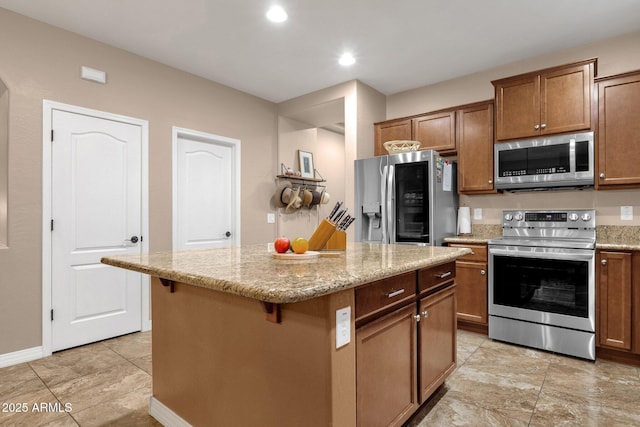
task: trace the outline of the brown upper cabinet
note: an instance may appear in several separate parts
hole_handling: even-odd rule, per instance
[[[384,155],[388,153],[383,146],[384,142],[395,140],[412,140],[412,119],[396,119],[374,124],[374,155]]]
[[[598,92],[598,117],[599,123],[596,180],[597,189],[607,189],[640,187],[640,169],[638,165],[640,154],[640,70],[637,71],[608,77],[597,80]]]
[[[431,149],[437,151],[443,155],[456,153],[456,141],[455,137],[456,127],[456,115],[455,111],[445,111],[437,113],[425,115],[412,119],[413,139],[421,143],[421,149]]]
[[[592,96],[597,59],[590,59],[576,63],[546,69],[498,80],[492,82],[495,88],[496,128],[496,137],[498,141],[532,137],[590,129],[592,125]]]
[[[449,109],[436,112],[403,118],[390,120],[374,124],[375,136],[374,155],[384,155],[388,154],[383,144],[388,141],[395,140],[415,140],[421,143],[420,149],[432,149],[439,152],[442,155],[456,155],[456,114],[455,110]]]
[[[495,193],[494,182],[494,171],[493,146],[494,130],[493,123],[494,103],[490,101],[459,107],[457,111],[458,179],[457,184],[459,194],[480,194]]]
[[[394,119],[374,124],[375,143],[374,155],[384,155],[388,154],[383,145],[388,140],[417,140],[421,142],[421,149],[432,149],[445,156],[458,154],[458,192],[462,194],[481,194],[494,193],[493,172],[494,104],[493,100],[489,100],[409,117]]]

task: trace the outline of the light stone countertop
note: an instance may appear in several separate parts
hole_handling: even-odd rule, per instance
[[[596,249],[613,250],[625,250],[640,251],[640,227],[636,226],[621,226],[605,225],[603,226],[596,226]],[[502,236],[502,229],[500,225],[492,225],[474,224],[472,227],[472,234],[467,236],[454,236],[445,238],[444,241],[448,243],[469,244],[486,244],[492,239]]]
[[[470,252],[468,248],[455,248],[408,245],[390,245],[348,242],[346,252],[336,257],[324,257],[308,260],[283,260],[273,258],[266,244],[252,245],[230,248],[152,253],[148,254],[105,257],[101,261],[106,264],[196,286],[234,294],[271,303],[294,303],[325,295],[388,277],[453,260]]]
[[[489,240],[503,236],[502,235],[502,228],[500,224],[472,224],[472,235],[447,237],[443,240],[448,243],[459,243],[463,244],[468,243],[486,244]]]
[[[615,250],[640,250],[640,227],[636,226],[596,226],[596,249]]]

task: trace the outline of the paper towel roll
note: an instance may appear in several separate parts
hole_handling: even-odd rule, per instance
[[[457,232],[458,235],[471,234],[470,207],[459,207],[458,213]]]

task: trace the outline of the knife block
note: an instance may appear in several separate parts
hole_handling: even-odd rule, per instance
[[[343,251],[346,250],[346,232],[337,230],[332,235],[329,239],[323,249],[330,250],[339,250]]]
[[[309,245],[309,250],[316,251],[323,249],[336,230],[336,226],[332,223],[325,219],[324,218],[308,241]]]

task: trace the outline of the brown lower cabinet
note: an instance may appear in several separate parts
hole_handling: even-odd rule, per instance
[[[451,332],[456,331],[456,287],[452,285],[434,294],[421,299],[419,305],[419,314],[421,318],[419,325],[420,382],[420,403],[426,401],[455,369],[456,365],[457,349],[456,334]]]
[[[425,402],[456,368],[456,307],[455,262],[450,262],[403,275],[368,284],[356,289],[355,296],[356,328],[356,418],[358,426],[400,426],[412,416],[421,404]]]
[[[449,243],[449,247],[465,247],[471,249],[472,253],[456,259],[457,311],[458,327],[486,334],[488,329],[488,272],[487,268],[488,264],[488,252],[486,244],[465,244]]]
[[[597,345],[604,350],[614,350],[620,353],[605,353],[604,355],[623,358],[627,355],[640,355],[640,252],[624,251],[613,251],[599,250],[597,254],[596,262],[597,292],[597,327],[596,331],[597,339]]]
[[[415,319],[415,305],[411,304],[364,326],[356,330],[357,426],[379,426],[400,425],[409,418],[418,407],[417,390],[417,323]]]

